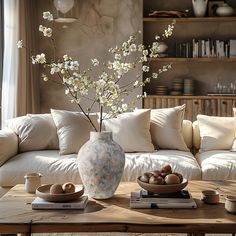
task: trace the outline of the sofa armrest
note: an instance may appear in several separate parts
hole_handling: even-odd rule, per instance
[[[4,128],[3,130],[0,130],[0,166],[1,166],[9,159],[18,153],[18,137],[12,130],[8,128]]]

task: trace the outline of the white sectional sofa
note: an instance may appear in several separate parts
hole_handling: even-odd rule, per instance
[[[159,169],[167,163],[171,165],[174,171],[182,173],[184,177],[190,180],[215,180],[236,179],[236,153],[231,150],[212,150],[197,152],[196,156],[193,153],[200,148],[201,140],[199,128],[197,122],[193,122],[183,119],[181,132],[185,143],[189,150],[160,149],[148,152],[126,152],[126,161],[122,181],[136,181],[136,178],[143,173],[155,169]],[[37,150],[37,143],[32,139],[39,139],[34,132],[34,137],[30,137],[35,150],[24,151],[20,151],[20,137],[12,130],[7,128],[0,131],[0,178],[1,194],[7,191],[10,187],[24,182],[24,177],[26,173],[34,172],[38,172],[42,174],[42,183],[60,183],[70,181],[77,183],[81,183],[78,166],[76,153],[61,155],[58,146],[57,133],[57,129],[52,129],[45,135],[45,139],[50,139],[50,142],[54,148],[50,151],[50,145],[42,149],[43,141],[37,142],[41,150]],[[50,114],[46,114],[50,118]]]

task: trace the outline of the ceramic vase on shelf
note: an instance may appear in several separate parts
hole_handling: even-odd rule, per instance
[[[197,17],[204,17],[206,13],[208,0],[192,0],[194,15]]]
[[[107,199],[112,197],[120,182],[122,176],[125,163],[125,155],[122,148],[112,139],[112,133],[104,131],[105,132],[90,132],[90,140],[83,145],[79,151],[77,161],[78,161],[80,177],[85,188],[85,192],[91,197],[97,199]]]
[[[221,17],[228,16],[232,16],[234,13],[234,9],[226,3],[223,3],[223,4],[219,6],[216,10],[216,14],[219,16],[223,16]]]

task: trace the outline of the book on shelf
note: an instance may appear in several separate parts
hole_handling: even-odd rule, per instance
[[[83,196],[73,201],[65,202],[50,202],[43,199],[39,197],[36,197],[32,203],[32,209],[85,209],[85,208],[87,205],[88,200],[88,196]]]
[[[138,192],[131,192],[130,203],[130,207],[133,208],[197,208],[196,202],[194,200],[191,195],[188,191],[183,193],[167,194],[164,195],[160,194],[155,194],[150,196],[144,192],[146,190],[142,190]]]

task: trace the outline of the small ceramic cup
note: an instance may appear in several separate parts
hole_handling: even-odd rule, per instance
[[[215,204],[219,203],[220,197],[220,195],[218,191],[214,190],[204,190],[203,189],[202,194],[201,200],[205,202],[203,203],[211,204]]]
[[[236,197],[234,196],[226,196],[225,201],[225,208],[227,212],[234,214],[236,214]]]
[[[36,189],[40,186],[41,186],[41,179],[42,175],[39,173],[29,173],[24,176],[25,180],[25,188],[26,192],[31,193],[35,193]]]

